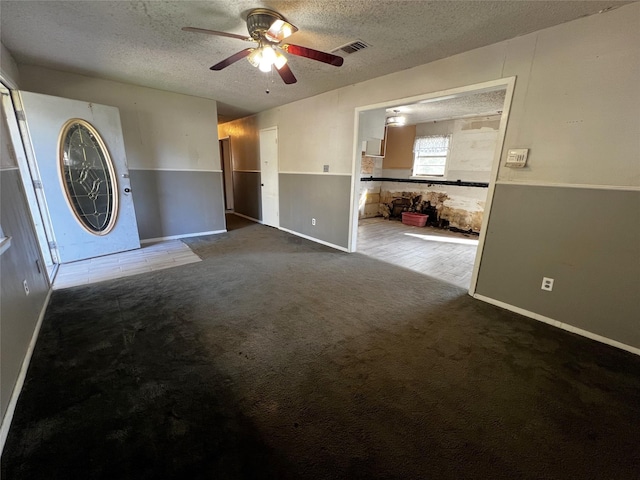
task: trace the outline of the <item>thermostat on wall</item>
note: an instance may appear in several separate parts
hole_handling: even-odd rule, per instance
[[[528,153],[528,149],[509,149],[508,152],[507,159],[505,165],[507,167],[512,167],[521,168],[525,166],[527,161]]]

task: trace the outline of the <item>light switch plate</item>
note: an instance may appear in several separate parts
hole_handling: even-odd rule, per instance
[[[505,165],[507,167],[523,168],[526,164],[528,156],[528,149],[508,149],[507,159]]]

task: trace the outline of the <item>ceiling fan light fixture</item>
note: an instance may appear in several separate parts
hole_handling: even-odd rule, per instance
[[[274,52],[276,53],[276,57],[273,63],[274,63],[275,67],[279,70],[287,63],[287,59],[284,55],[279,52]]]
[[[252,51],[248,56],[247,58],[251,65],[258,68],[262,60],[262,53],[261,48],[256,48],[252,50]]]
[[[261,58],[259,65],[259,69],[263,72],[267,73],[267,72],[271,71],[272,66],[275,62],[277,58],[276,52],[272,47],[267,45],[261,48],[262,53]]]
[[[269,41],[274,42],[279,42],[293,34],[298,28],[283,19],[276,19],[272,24],[269,29],[265,32],[265,36]]]

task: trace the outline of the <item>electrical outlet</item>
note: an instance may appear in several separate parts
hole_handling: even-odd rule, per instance
[[[314,218],[312,218],[311,222],[312,226],[315,226],[316,224],[316,219]]]
[[[546,277],[543,277],[543,279],[541,289],[547,291],[552,291],[553,289],[554,279]]]
[[[26,278],[23,282],[23,284],[24,290],[26,295],[29,295],[30,292],[28,284]]]

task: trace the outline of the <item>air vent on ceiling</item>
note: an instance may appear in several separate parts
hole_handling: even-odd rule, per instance
[[[339,47],[332,51],[331,53],[343,52],[347,54],[352,54],[367,48],[371,46],[370,45],[361,40],[356,40],[354,41]]]

